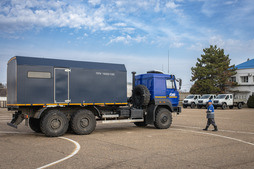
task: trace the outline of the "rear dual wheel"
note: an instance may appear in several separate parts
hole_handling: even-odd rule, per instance
[[[55,137],[60,136],[66,133],[67,130],[69,125],[68,122],[68,120],[65,114],[59,110],[55,109],[49,111],[44,115],[42,117],[40,123],[40,128],[41,130],[46,136],[51,137]]]
[[[40,123],[40,119],[35,119],[37,118],[30,117],[29,120],[29,125],[32,130],[37,133],[40,133],[41,132]]]
[[[72,128],[73,132],[79,135],[87,135],[91,133],[95,130],[96,124],[96,120],[94,115],[90,110],[82,109],[80,110],[79,110],[75,113],[73,115],[71,119],[70,126],[71,124],[71,130]]]

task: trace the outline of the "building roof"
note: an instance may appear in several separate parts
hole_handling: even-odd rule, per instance
[[[247,61],[242,63],[235,66],[237,69],[247,69],[254,68],[254,59],[251,59]]]

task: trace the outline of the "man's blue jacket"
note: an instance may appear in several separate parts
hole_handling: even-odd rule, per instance
[[[207,115],[207,118],[214,118],[214,106],[211,104],[207,109],[207,113],[206,111]]]

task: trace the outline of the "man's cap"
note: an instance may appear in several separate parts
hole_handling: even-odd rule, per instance
[[[212,102],[212,100],[207,101],[210,102]]]

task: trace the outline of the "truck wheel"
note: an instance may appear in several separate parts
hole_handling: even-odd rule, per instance
[[[192,105],[190,106],[191,108],[192,109],[196,107],[195,103],[194,102],[190,104]]]
[[[49,111],[42,117],[40,125],[41,129],[41,130],[46,136],[53,137],[61,136],[61,135],[65,134],[68,128],[69,122],[68,124],[68,120],[65,114],[62,112],[56,109],[54,109]]]
[[[233,106],[229,106],[230,109],[233,109]]]
[[[237,109],[241,109],[242,107],[242,103],[238,103],[237,107],[239,108]]]
[[[183,108],[187,108],[187,106],[185,105],[183,105]]]
[[[94,115],[90,110],[82,109],[80,110],[79,110],[72,116],[71,123],[71,127],[74,133],[75,133],[79,135],[87,135],[91,133],[95,130],[96,124],[96,120]]]
[[[166,129],[170,127],[172,122],[172,115],[170,111],[168,109],[164,108],[161,108],[157,110],[155,118],[154,126],[159,129]]]
[[[138,127],[146,127],[148,125],[144,122],[134,122],[134,124]]]
[[[200,109],[203,107],[199,105],[198,106],[197,104],[197,108]]]
[[[138,107],[147,106],[149,104],[150,100],[150,93],[146,86],[142,85],[137,85],[134,89],[132,95],[132,99],[133,105],[134,107]]]
[[[214,106],[214,109],[217,109],[217,106]]]
[[[226,103],[223,103],[222,105],[222,109],[226,109],[227,106]]]
[[[30,117],[29,120],[29,125],[32,130],[37,133],[40,133],[41,132],[40,125],[40,119],[38,119]]]

